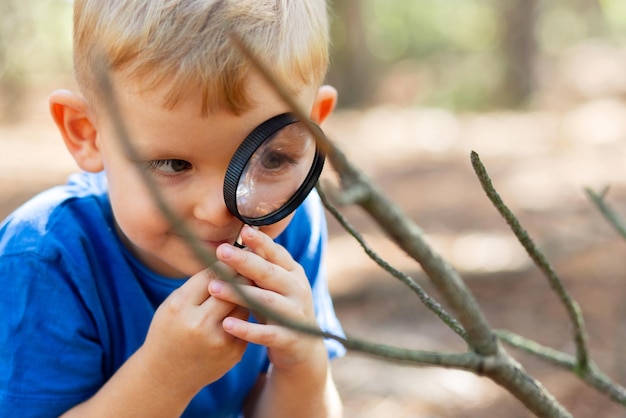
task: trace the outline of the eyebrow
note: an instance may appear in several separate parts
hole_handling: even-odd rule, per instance
[[[135,157],[141,161],[159,159],[175,158],[176,159],[184,159],[188,157],[183,150],[177,149],[170,144],[158,144],[157,141],[146,139],[138,140],[137,138],[133,138],[132,143],[127,144],[132,147],[132,151]]]

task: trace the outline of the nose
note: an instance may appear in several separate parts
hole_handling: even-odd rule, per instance
[[[196,202],[194,206],[193,213],[194,217],[199,220],[210,224],[214,226],[225,226],[233,222],[235,218],[228,209],[224,201],[222,188],[221,184],[211,184],[209,187],[199,188]]]

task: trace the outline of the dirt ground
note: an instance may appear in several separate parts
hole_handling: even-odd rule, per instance
[[[612,230],[584,196],[583,187],[599,189],[609,185],[608,202],[626,215],[626,172],[623,165],[626,140],[626,106],[620,101],[603,99],[567,109],[530,113],[501,113],[457,116],[441,110],[383,107],[360,111],[342,111],[333,116],[326,129],[356,163],[425,230],[434,247],[460,271],[494,328],[505,328],[561,350],[573,353],[571,329],[562,306],[483,194],[471,168],[469,151],[477,150],[491,175],[496,188],[555,266],[571,294],[579,301],[586,318],[593,360],[612,378],[625,385],[626,308],[621,296],[626,293],[624,258],[626,243]],[[334,362],[334,373],[345,404],[346,417],[440,417],[531,417],[511,395],[486,379],[465,372],[391,364],[354,352]],[[337,313],[349,335],[414,349],[456,351],[464,350],[461,340],[438,321],[405,287],[375,267],[334,221],[330,219],[329,275]],[[35,94],[27,117],[18,124],[0,127],[0,218],[38,191],[61,182],[76,168],[64,150],[47,112],[45,93]],[[625,417],[626,411],[582,384],[574,376],[510,348],[510,352],[577,417]],[[343,210],[382,255],[438,297],[417,264],[400,252],[356,207]]]

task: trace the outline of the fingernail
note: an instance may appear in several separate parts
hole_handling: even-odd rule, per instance
[[[229,245],[223,244],[225,245],[220,246],[219,250],[220,252],[221,257],[225,259],[231,258],[233,254],[233,248]]]
[[[253,238],[257,232],[256,229],[250,226],[247,225],[243,228],[245,228],[243,232],[248,238]]]
[[[234,320],[231,318],[225,318],[223,322],[223,328],[227,331],[232,331],[234,328]]]
[[[223,287],[223,283],[219,280],[213,280],[209,285],[209,290],[211,294],[218,294],[222,291]]]

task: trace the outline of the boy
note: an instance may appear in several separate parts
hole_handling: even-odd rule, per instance
[[[334,342],[308,337],[272,323],[255,323],[239,293],[208,270],[158,208],[142,176],[149,176],[176,215],[192,230],[203,248],[244,278],[247,297],[295,321],[319,325],[323,329],[340,334],[320,264],[325,242],[325,225],[318,197],[313,194],[288,218],[258,230],[244,226],[227,210],[221,193],[228,162],[247,134],[263,121],[290,110],[228,40],[230,31],[238,33],[253,52],[267,61],[318,125],[330,115],[337,97],[334,88],[320,86],[327,67],[328,26],[324,1],[194,0],[74,0],[74,68],[81,94],[58,90],[50,96],[50,110],[69,151],[84,173],[74,176],[67,185],[44,192],[10,215],[0,228],[0,411],[7,416],[216,417],[255,416],[278,417],[341,416],[341,405],[329,370],[328,359],[342,354],[342,347]],[[106,93],[99,90],[98,67],[103,52],[108,62],[117,105],[139,159],[129,158],[105,104]],[[232,246],[240,232],[246,250]]]

